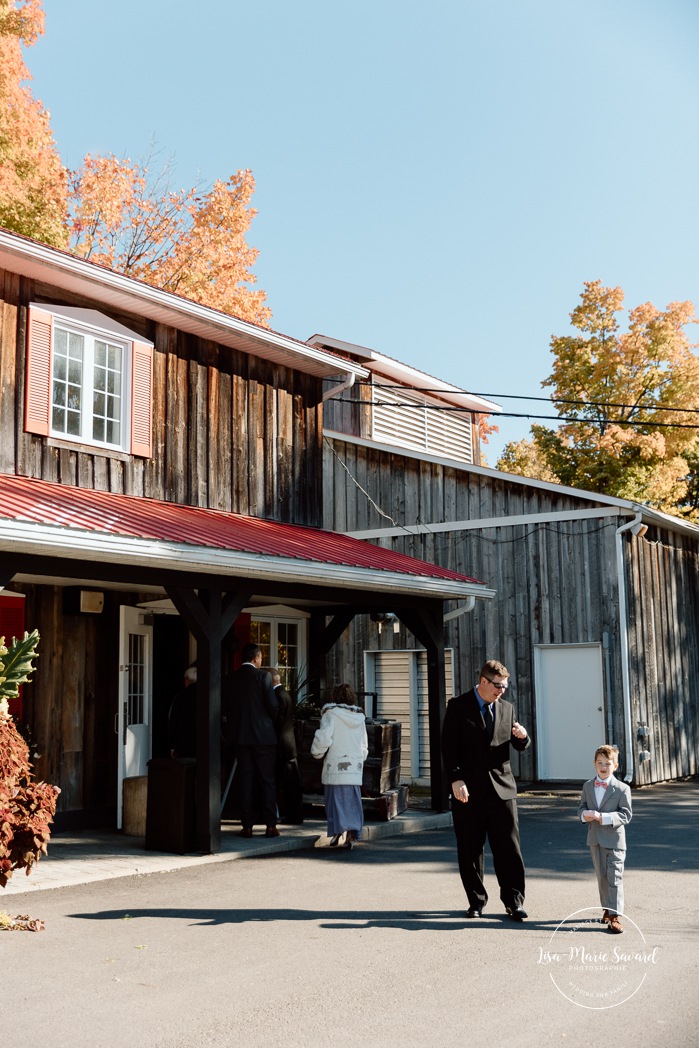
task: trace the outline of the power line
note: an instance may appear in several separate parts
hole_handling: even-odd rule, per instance
[[[650,427],[672,429],[685,428],[694,430],[699,428],[699,422],[695,425],[689,424],[634,420],[630,419],[626,420],[605,418],[595,419],[580,418],[576,416],[542,415],[527,413],[499,412],[492,417],[496,420],[500,418],[517,418],[556,421],[595,425],[601,423],[605,425],[614,425],[638,427]],[[471,409],[457,406],[418,404],[414,402],[388,401],[373,400],[367,401],[332,396],[329,400],[344,404],[354,404],[364,406],[375,406],[393,408],[415,408],[446,412],[465,412],[484,415],[489,413],[475,411]],[[680,409],[658,408],[653,410],[690,410]],[[699,415],[699,410],[691,412]]]
[[[498,400],[509,399],[543,402],[555,404],[564,404],[598,408],[613,408],[627,410],[671,411],[681,413],[699,414],[699,408],[693,409],[672,406],[644,404],[629,404],[571,399],[567,398],[545,397],[496,393],[477,393],[472,391],[454,390],[456,393],[485,399],[489,398]],[[376,389],[408,389],[415,392],[426,393],[445,394],[445,389],[400,385],[379,384],[359,381],[354,384]],[[474,408],[461,408],[460,410],[469,410],[479,414],[488,413]],[[412,405],[416,406],[431,406],[429,405]]]

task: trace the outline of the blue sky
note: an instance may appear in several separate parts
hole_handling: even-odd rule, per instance
[[[469,390],[491,396],[541,396],[540,382],[551,372],[550,337],[565,331],[586,279],[624,288],[627,305],[699,298],[699,4],[694,0],[435,0],[430,4],[408,0],[214,0],[198,5],[180,0],[45,0],[47,34],[26,55],[36,95],[48,109],[63,162],[77,168],[86,152],[142,157],[154,137],[164,156],[174,155],[178,187],[252,168],[257,184],[249,241],[261,250],[255,270],[273,311],[272,327],[302,340],[317,332],[373,348]],[[527,420],[503,420],[486,453],[492,466],[505,441],[528,435]],[[504,410],[544,412],[547,406],[502,399]]]

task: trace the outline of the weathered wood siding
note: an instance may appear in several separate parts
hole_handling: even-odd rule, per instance
[[[64,614],[62,587],[13,584],[13,589],[26,593],[26,621],[31,629],[38,628],[41,637],[35,675],[24,691],[24,719],[31,727],[33,738],[41,756],[35,762],[36,778],[61,786],[57,809],[61,812],[80,810],[90,813],[94,824],[108,824],[114,820],[116,808],[117,760],[115,717],[117,713],[119,604],[135,602],[139,598],[133,594],[105,593],[105,607],[101,616]]]
[[[321,522],[321,448],[322,380],[135,316],[109,313],[114,319],[154,342],[153,456],[150,460],[39,437],[23,432],[27,306],[30,301],[105,309],[100,304],[0,271],[1,320],[0,339],[0,470],[56,482],[318,526]]]
[[[605,699],[624,762],[625,738],[615,530],[628,519],[614,516],[595,519],[533,523],[371,540],[476,578],[498,591],[495,600],[477,603],[473,611],[446,624],[445,644],[455,649],[454,672],[456,693],[472,687],[486,658],[500,658],[512,673],[511,698],[535,745],[520,757],[513,754],[513,768],[522,779],[536,776],[536,716],[534,696],[534,647],[539,644],[601,643],[608,636],[610,655],[605,671]],[[623,535],[628,568],[627,593],[630,623],[632,720],[634,737],[640,723],[650,723],[652,760],[639,763],[638,754],[643,747],[633,739],[636,783],[660,781],[697,772],[699,661],[698,547],[689,540],[665,533],[661,543]],[[339,440],[325,454],[325,526],[340,531],[489,518],[587,508],[592,504],[565,493],[521,485],[500,476],[488,476]],[[411,634],[384,629],[381,635],[367,616],[359,616],[331,654],[330,674],[336,679],[352,679],[363,667],[357,653],[365,649],[406,647],[415,642]]]
[[[636,753],[650,752],[650,760],[637,760],[637,781],[644,784],[698,774],[699,767],[699,548],[688,537],[652,528],[643,540],[627,544],[627,587],[633,595],[629,610],[629,639],[634,735],[642,724],[649,728],[648,738],[637,738]]]

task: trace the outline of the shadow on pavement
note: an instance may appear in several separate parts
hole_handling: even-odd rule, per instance
[[[520,923],[512,920],[503,913],[486,914],[479,920],[466,919],[463,911],[407,911],[393,910],[371,911],[346,910],[328,911],[289,908],[219,909],[141,908],[126,912],[122,909],[69,914],[73,919],[100,921],[129,921],[147,918],[182,919],[201,926],[211,926],[252,923],[291,922],[317,923],[321,927],[332,930],[364,930],[370,928],[392,928],[413,931],[442,931],[449,932],[480,929],[517,931],[532,930],[556,930],[561,920],[528,920]]]

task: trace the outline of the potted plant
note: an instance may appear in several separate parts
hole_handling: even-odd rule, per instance
[[[17,729],[9,712],[8,699],[17,697],[20,685],[29,681],[34,665],[39,632],[35,630],[18,641],[14,638],[9,650],[5,645],[5,637],[0,638],[0,886],[4,888],[15,870],[24,869],[29,876],[34,865],[46,852],[59,789],[46,783],[33,781],[32,769],[28,745]],[[12,917],[0,911],[0,930],[41,930],[44,923],[25,917]]]

